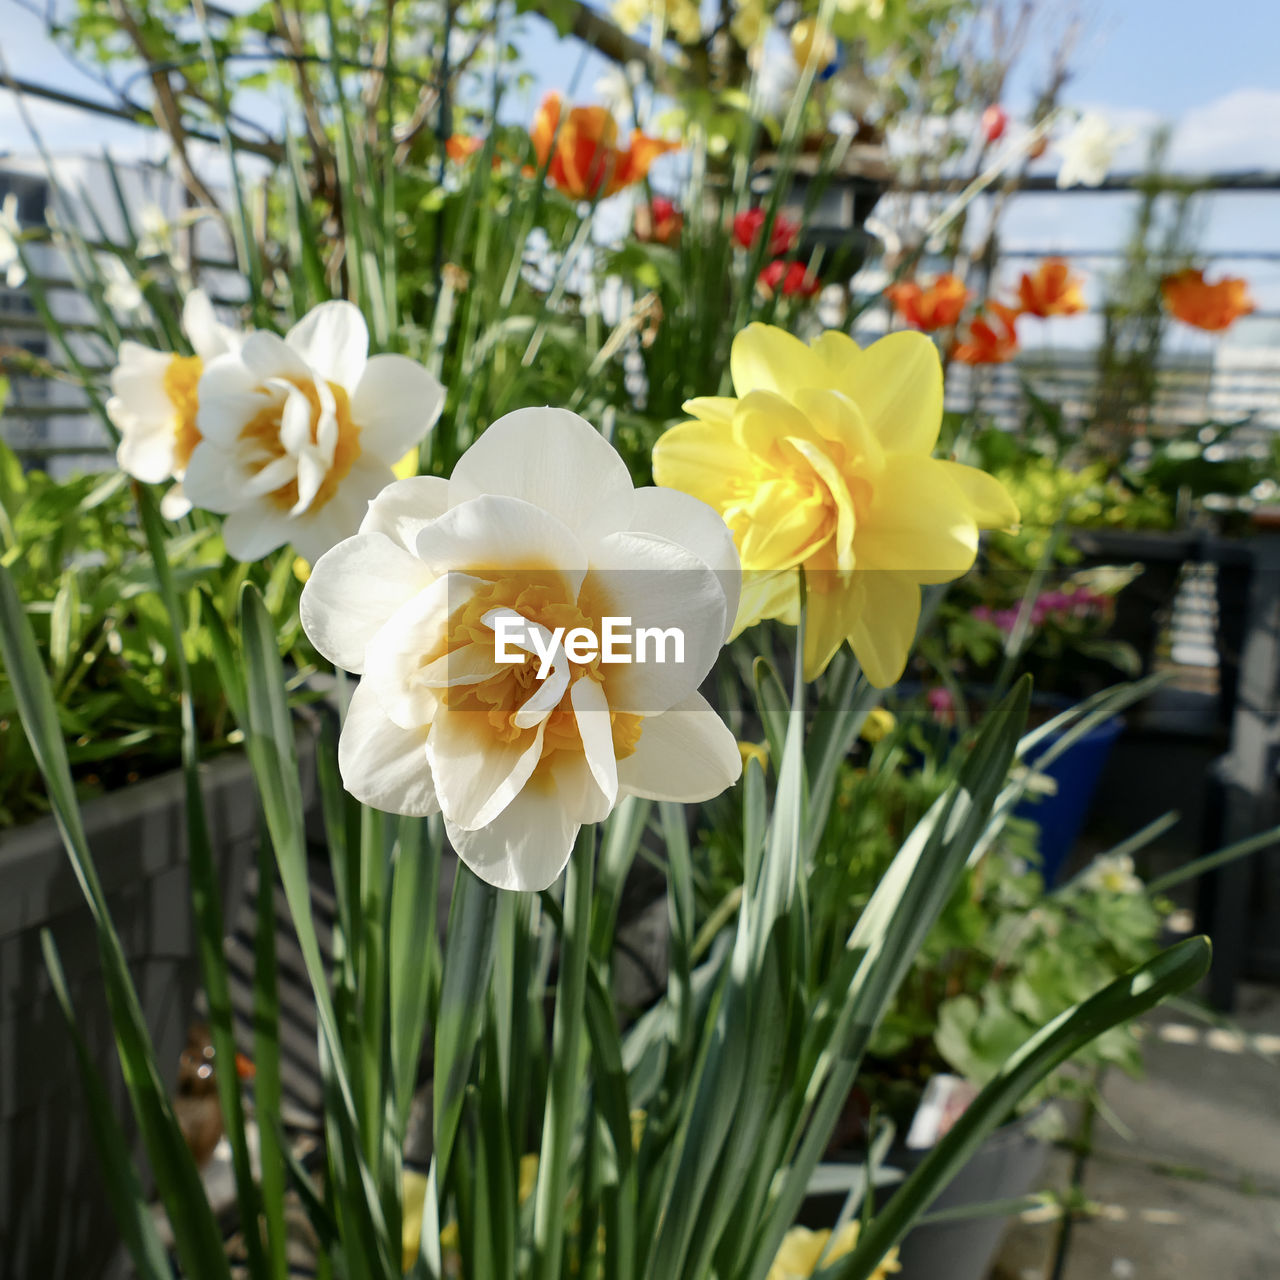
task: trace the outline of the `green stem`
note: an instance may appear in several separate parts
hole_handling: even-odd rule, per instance
[[[590,924],[595,848],[595,828],[589,825],[580,833],[567,868],[559,971],[554,1018],[551,1071],[548,1086],[539,1168],[535,1195],[534,1246],[536,1280],[559,1280],[564,1240],[564,1210],[569,1178],[569,1154],[579,1105],[583,1097],[585,987],[590,946]]]

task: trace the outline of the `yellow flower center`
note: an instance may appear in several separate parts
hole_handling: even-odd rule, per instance
[[[582,610],[579,602],[567,601],[554,573],[523,572],[494,577],[452,616],[446,642],[426,660],[435,661],[476,643],[491,651],[496,647],[495,632],[482,619],[494,608],[506,608],[554,633],[563,626],[565,635],[579,626],[599,635],[599,619]],[[527,653],[520,661],[501,665],[497,671],[478,683],[454,685],[442,691],[442,702],[452,711],[467,711],[482,714],[496,739],[509,744],[525,735],[531,740],[537,730],[516,726],[515,716],[526,701],[538,691],[539,656]],[[607,684],[607,669],[598,656],[583,663],[569,661],[569,685],[560,702],[546,718],[540,769],[555,752],[584,750],[568,690],[582,676]],[[615,757],[620,760],[634,753],[642,730],[642,716],[611,711],[610,719]]]
[[[196,425],[197,407],[197,387],[203,368],[202,357],[174,355],[169,361],[165,370],[163,383],[165,392],[175,411],[175,433],[174,466],[176,471],[184,471],[201,437]]]
[[[335,495],[340,484],[360,455],[360,428],[352,421],[348,394],[342,386],[329,382],[328,387],[334,399],[334,414],[339,428],[331,464],[308,509],[319,510]],[[280,438],[284,401],[261,410],[240,430],[240,440],[257,446],[261,452],[261,468],[286,454],[286,449]],[[312,445],[316,443],[322,408],[319,394],[313,382],[288,379],[307,399],[311,408],[310,429]],[[270,502],[287,512],[298,502],[298,482],[294,478],[269,494]]]

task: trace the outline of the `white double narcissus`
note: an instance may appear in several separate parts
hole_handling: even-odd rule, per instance
[[[316,647],[338,666],[362,675],[343,725],[338,758],[345,786],[359,799],[377,808],[413,816],[443,811],[448,836],[461,858],[483,879],[503,889],[537,890],[550,885],[563,870],[580,826],[604,819],[623,794],[693,803],[719,794],[742,769],[735,739],[697,690],[716,659],[736,612],[741,571],[730,534],[714,511],[686,494],[634,487],[618,454],[586,421],[561,409],[525,409],[495,422],[459,461],[450,480],[421,476],[395,482],[374,501],[358,535],[335,547],[315,564],[300,603],[302,624]],[[632,627],[680,628],[684,637],[683,661],[574,661],[560,644],[542,681],[531,640],[524,661],[498,662],[497,631],[538,629],[544,648],[560,628],[584,627],[599,638],[605,617],[630,619]]]
[[[199,440],[197,425],[197,386],[206,363],[237,349],[244,336],[217,321],[210,301],[201,290],[193,290],[185,300],[181,323],[195,354],[188,356],[155,350],[132,341],[122,341],[118,355],[119,362],[111,375],[112,395],[106,404],[108,415],[122,435],[117,448],[117,463],[124,472],[146,483],[161,483],[172,477],[177,481],[166,494],[160,507],[167,518],[176,519],[187,513],[191,505],[184,492],[182,478]]]
[[[229,552],[240,560],[255,560],[288,542],[310,562],[358,529],[372,499],[394,479],[392,465],[433,427],[443,405],[444,389],[428,371],[404,355],[368,355],[368,331],[359,310],[347,302],[328,302],[314,309],[283,338],[263,330],[250,334],[239,349],[210,363],[199,381],[197,426],[201,437],[188,466],[185,487],[192,504],[224,515],[223,536]]]

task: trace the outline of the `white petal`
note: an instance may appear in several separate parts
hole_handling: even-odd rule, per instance
[[[474,831],[462,830],[446,818],[445,832],[459,856],[479,878],[501,889],[520,891],[541,891],[556,881],[568,861],[580,826],[569,814],[553,779],[540,777],[532,780],[490,825]]]
[[[338,492],[320,507],[313,507],[294,519],[296,526],[292,541],[299,554],[312,563],[338,543],[357,534],[371,501],[394,478],[391,468],[375,459],[361,456],[339,484]]]
[[[285,401],[280,416],[279,439],[281,444],[290,454],[297,454],[311,444],[311,405],[305,394],[291,384],[285,383],[281,388],[285,393]]]
[[[207,363],[232,349],[232,331],[218,321],[211,302],[203,290],[195,289],[188,294],[183,306],[182,327],[195,353]]]
[[[193,506],[186,495],[182,484],[180,480],[170,487],[161,500],[160,509],[162,516],[169,520],[177,520],[188,514]]]
[[[607,818],[616,802],[616,793],[612,800],[601,790],[584,754],[574,751],[557,751],[550,758],[550,772],[566,814],[576,824],[600,822]]]
[[[228,553],[234,558],[246,563],[255,561],[291,541],[292,528],[288,515],[265,503],[255,503],[230,512],[223,523],[222,534]]]
[[[478,683],[490,678],[501,669],[495,661],[492,645],[471,643],[453,650],[421,668],[421,680],[429,689],[438,690]]]
[[[149,428],[133,424],[127,429],[122,428],[122,436],[116,453],[118,466],[130,475],[146,483],[160,483],[173,475],[175,438],[172,424]],[[114,397],[108,404],[109,413],[116,401]],[[112,413],[113,421],[120,425],[121,419]]]
[[[635,502],[629,531],[653,534],[684,547],[713,569],[720,580],[726,599],[726,613],[730,623],[736,615],[741,588],[741,566],[731,533],[721,516],[710,506],[688,494],[670,488],[645,487],[635,490]]]
[[[598,682],[587,677],[580,677],[569,692],[587,764],[598,788],[607,802],[609,810],[616,802],[619,783],[612,734],[612,724],[609,705],[603,689]]]
[[[430,372],[414,361],[400,355],[384,354],[369,359],[351,398],[351,417],[361,430],[361,448],[392,464],[424,438],[439,417],[444,401],[444,388]]]
[[[517,498],[549,511],[587,542],[628,526],[634,493],[631,477],[617,452],[587,421],[563,409],[532,408],[514,411],[492,424],[458,461],[450,481],[451,506],[482,494],[498,494]]]
[[[327,467],[314,450],[308,448],[296,459],[296,466],[299,496],[290,514],[298,517],[307,510],[323,483],[327,473]]]
[[[343,725],[339,743],[339,769],[346,789],[360,801],[382,810],[412,816],[426,816],[439,811],[425,746],[427,734],[425,729],[404,730],[389,720],[362,680],[352,696]]]
[[[319,377],[341,386],[350,392],[357,386],[366,364],[368,345],[368,330],[362,315],[353,304],[343,301],[330,301],[316,307],[288,332],[285,341]]]
[[[303,356],[290,344],[276,334],[263,330],[257,330],[247,335],[239,353],[239,360],[258,382],[266,382],[271,379],[294,379],[305,382],[312,381],[313,371]]]
[[[618,780],[621,791],[646,798],[691,803],[709,800],[734,783],[741,774],[741,756],[734,736],[704,698],[696,692],[660,716],[645,718],[635,752],[618,762]]]
[[[237,355],[229,354],[216,359],[205,366],[197,386],[198,403],[196,424],[203,438],[229,447],[237,441],[245,425],[260,412],[278,402],[278,397],[263,390],[261,382],[241,361]]]
[[[471,831],[491,823],[511,802],[529,780],[541,756],[545,725],[539,725],[533,732],[524,732],[508,743],[497,738],[486,711],[451,708],[442,711],[433,721],[427,749],[437,792],[445,817],[460,827]]]
[[[389,537],[407,550],[414,548],[418,534],[424,526],[442,515],[448,508],[448,481],[436,476],[415,476],[394,481],[381,491],[373,501],[360,527],[360,533],[379,532]]]
[[[442,648],[447,636],[450,617],[470,600],[482,582],[465,575],[451,574],[440,578],[402,604],[371,637],[365,646],[364,676],[387,716],[403,728],[429,725],[440,703],[423,658]],[[447,655],[438,662],[449,662],[453,655]],[[491,659],[490,674],[496,669]]]
[[[517,573],[523,571],[553,571],[559,575],[569,600],[576,599],[587,569],[586,554],[577,538],[560,520],[528,502],[502,496],[484,495],[454,506],[421,530],[416,540],[415,553],[439,573],[454,569],[470,572]]]
[[[380,534],[363,534],[343,541],[317,559],[301,594],[299,606],[301,624],[313,645],[335,665],[358,674],[364,670],[366,649],[378,630],[404,605],[432,584],[434,577],[419,560]]]
[[[678,703],[701,684],[720,651],[728,623],[724,591],[714,571],[694,554],[677,545],[645,534],[618,533],[601,540],[583,592],[604,615],[628,619],[634,636],[631,664],[612,662],[604,666],[609,704],[613,710],[653,716]],[[638,633],[642,629],[654,629],[667,635],[643,640]],[[683,636],[683,661],[677,641]],[[646,661],[636,661],[641,647]]]
[[[183,485],[187,497],[194,506],[217,513],[229,513],[246,501],[245,487],[248,477],[233,455],[206,438],[195,447],[184,474]]]
[[[298,471],[297,460],[287,455],[274,459],[242,481],[242,492],[244,496],[255,499],[272,493],[296,478]]]

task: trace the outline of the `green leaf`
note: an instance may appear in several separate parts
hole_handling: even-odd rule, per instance
[[[1166,998],[1190,988],[1208,972],[1212,950],[1206,937],[1185,940],[1121,977],[1041,1029],[1009,1059],[864,1230],[853,1253],[819,1273],[817,1280],[865,1280],[984,1142],[1024,1098],[1057,1067],[1104,1032],[1146,1012]]]

